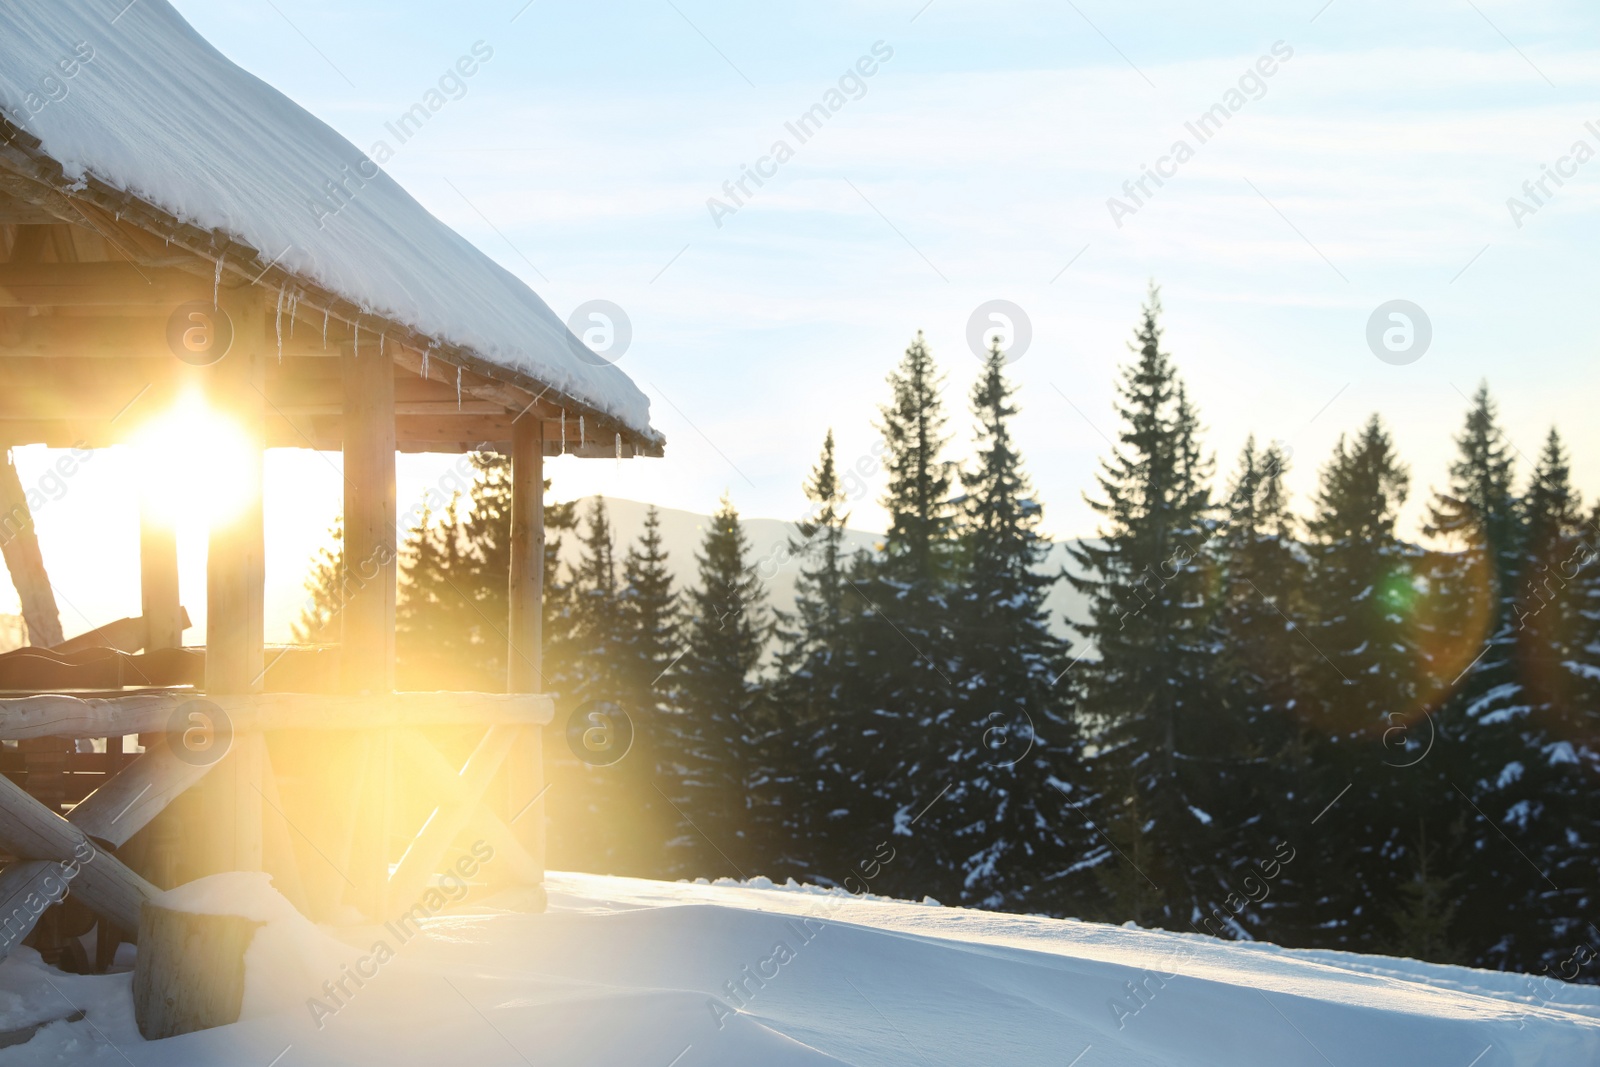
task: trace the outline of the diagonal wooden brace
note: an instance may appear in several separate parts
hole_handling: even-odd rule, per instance
[[[0,776],[0,845],[20,858],[0,872],[0,960],[22,941],[47,907],[73,891],[93,911],[125,930],[137,930],[141,903],[158,890],[95,843],[119,847],[152,820],[174,798],[205,775],[212,765],[196,765],[177,759],[162,740],[79,804],[65,820]]]

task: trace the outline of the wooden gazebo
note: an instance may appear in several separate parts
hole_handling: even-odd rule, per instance
[[[270,870],[279,889],[311,916],[403,914],[466,841],[484,840],[495,853],[482,879],[538,886],[543,876],[540,729],[553,713],[540,676],[543,457],[561,454],[612,459],[662,455],[645,398],[618,369],[590,352],[532,291],[434,218],[346,139],[217,53],[160,0],[131,5],[112,28],[93,6],[25,0],[0,13],[0,443],[94,450],[128,441],[187,392],[230,421],[247,441],[236,474],[251,503],[209,533],[204,648],[183,649],[175,539],[148,516],[141,533],[142,616],[29,662],[50,684],[0,693],[0,735],[12,773],[0,786],[0,956],[26,936],[42,909],[68,892],[126,938],[137,930],[140,904],[161,886],[224,870]],[[508,453],[513,473],[508,680],[505,693],[395,693],[396,452],[468,452]],[[346,582],[339,646],[315,655],[266,648],[263,639],[262,451],[273,446],[343,451]],[[34,532],[12,506],[3,536],[23,547]],[[42,71],[66,91],[33,93]],[[101,739],[104,753],[71,750],[79,739]],[[20,589],[41,576],[17,573]]]

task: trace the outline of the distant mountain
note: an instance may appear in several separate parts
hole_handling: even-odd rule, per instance
[[[695,555],[699,550],[709,516],[670,508],[658,508],[663,540],[678,588],[682,589],[696,582]],[[605,498],[620,561],[628,546],[641,535],[648,504],[617,498]],[[762,518],[740,520],[752,546],[751,561],[762,560],[798,533],[794,522]],[[1056,583],[1047,603],[1056,632],[1068,636],[1063,615],[1080,622],[1087,617],[1087,600],[1064,581]],[[785,611],[793,608],[798,562],[791,559],[776,572],[767,587],[769,605]],[[1054,543],[1040,571],[1056,574],[1070,564],[1066,542]],[[849,529],[845,538],[848,551],[872,547],[881,541],[883,534]],[[568,535],[563,538],[561,557],[564,562],[575,563],[579,554],[578,538]],[[593,498],[579,500],[577,511],[581,521]]]

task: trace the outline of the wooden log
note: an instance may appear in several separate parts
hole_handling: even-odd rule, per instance
[[[132,986],[135,1018],[143,1038],[153,1041],[237,1022],[241,1008],[245,976],[244,955],[262,923],[237,916],[200,914],[177,911],[147,902],[138,925],[138,952]]]
[[[77,864],[77,869],[71,880],[72,891],[93,911],[127,929],[137,928],[140,904],[155,894],[155,888],[107,852],[95,845],[84,831],[44,807],[7,778],[0,778],[0,848],[23,860],[42,860]]]
[[[43,560],[29,504],[11,455],[8,451],[0,465],[0,553],[9,571],[20,601],[31,644],[44,648],[59,644],[63,638],[58,608]]]
[[[398,557],[395,528],[397,520],[395,398],[393,363],[381,352],[378,338],[369,334],[363,347],[358,341],[345,346],[341,356],[343,376],[344,539],[343,544],[346,598],[342,608],[341,662],[344,691],[352,693],[388,693],[394,686],[395,622]]]
[[[117,848],[150,823],[166,806],[210,772],[214,764],[180,759],[170,748],[167,735],[150,735],[145,752],[77,805],[67,817],[68,822],[96,840]]]
[[[92,738],[168,731],[189,704],[211,705],[225,714],[235,734],[265,731],[314,731],[417,727],[484,726],[502,722],[538,727],[552,721],[555,705],[549,695],[457,692],[411,692],[372,696],[312,693],[258,693],[198,697],[188,692],[144,692],[112,697],[84,698],[61,694],[0,698],[0,741],[40,737]]]
[[[196,765],[177,759],[166,746],[164,738],[157,738],[144,754],[75,807],[66,821],[95,841],[118,849],[153,819],[166,805],[210,770],[210,765]],[[16,860],[0,872],[0,960],[25,939],[45,910],[75,888],[73,883],[81,872],[81,864],[48,860]],[[99,851],[87,862],[98,862],[108,857]],[[102,925],[108,929],[117,925],[107,921]]]

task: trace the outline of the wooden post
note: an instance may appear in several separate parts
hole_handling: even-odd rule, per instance
[[[147,501],[142,501],[140,517],[140,555],[141,607],[146,629],[144,647],[145,652],[182,647],[183,624],[179,589],[177,544],[175,531],[156,517]]]
[[[392,359],[380,353],[379,339],[369,333],[364,343],[345,344],[342,351],[343,386],[344,566],[341,655],[343,686],[348,693],[387,693],[393,690],[397,572],[396,527],[397,515],[394,374]]]
[[[394,364],[370,331],[363,341],[358,328],[354,341],[342,346],[344,518],[341,662],[342,686],[348,694],[388,695],[394,688],[396,604],[398,565]],[[361,737],[357,802],[345,815],[355,820],[348,870],[358,906],[372,916],[381,908],[389,873],[387,828],[391,820],[390,744],[387,732],[367,732]]]
[[[211,367],[206,379],[209,404],[234,422],[248,443],[238,477],[246,502],[237,514],[216,520],[208,536],[206,693],[211,696],[261,692],[264,669],[264,550],[262,468],[264,447],[265,307],[260,292],[248,287],[223,294],[223,307],[232,317],[235,341],[227,355]],[[262,858],[261,737],[257,734],[240,734],[209,784],[206,811],[216,833],[203,870],[261,870]]]
[[[527,414],[513,423],[510,551],[508,661],[508,692],[535,693],[546,691],[542,671],[542,604],[545,544],[543,493],[544,488],[542,425],[535,415]],[[506,818],[535,862],[543,868],[545,849],[544,807],[542,802],[543,778],[541,732],[531,728],[523,730],[507,764],[508,804]]]
[[[0,463],[0,553],[9,571],[20,601],[30,644],[37,647],[52,647],[62,642],[63,636],[58,607],[45,569],[29,504],[9,450]]]

